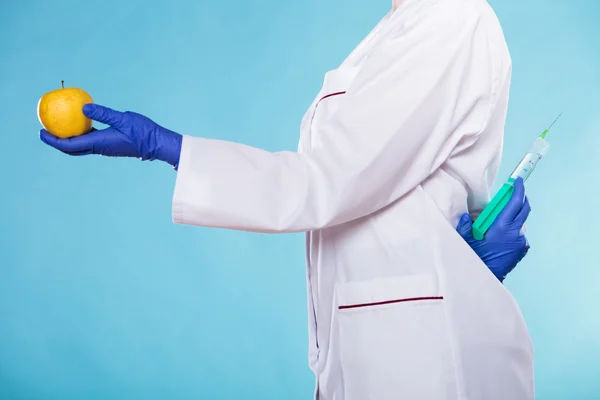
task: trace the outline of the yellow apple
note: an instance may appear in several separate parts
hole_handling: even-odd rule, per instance
[[[62,88],[44,94],[39,100],[37,110],[38,118],[43,127],[50,133],[55,136],[61,138],[68,138],[82,135],[90,132],[92,127],[92,120],[87,117],[83,114],[82,107],[86,104],[93,103],[93,100],[87,92],[79,88],[65,88],[62,80]]]

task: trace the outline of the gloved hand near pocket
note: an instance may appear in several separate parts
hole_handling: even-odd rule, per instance
[[[177,169],[181,150],[182,135],[162,127],[143,115],[131,112],[120,112],[95,104],[88,104],[83,107],[83,112],[88,118],[110,126],[108,128],[100,130],[93,129],[90,133],[76,137],[64,139],[57,138],[45,130],[41,130],[40,137],[43,142],[67,154],[75,156],[94,154],[116,157],[134,157],[143,160],[160,160],[168,163]]]
[[[523,229],[531,209],[528,199],[525,194],[524,181],[520,178],[514,182],[514,191],[509,202],[486,233],[483,240],[474,239],[472,233],[472,220],[468,213],[464,214],[459,222],[457,230],[464,239],[498,279],[502,282],[506,277],[526,255],[530,247],[526,238],[523,233]]]

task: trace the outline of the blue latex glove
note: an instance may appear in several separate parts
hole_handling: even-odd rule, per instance
[[[472,220],[468,213],[463,215],[458,225],[457,230],[464,239],[498,279],[503,282],[506,277],[526,255],[530,247],[522,231],[531,209],[528,199],[525,194],[524,181],[520,178],[514,182],[515,189],[511,198],[506,206],[486,233],[484,239],[479,241],[472,237]]]
[[[81,136],[64,139],[58,138],[43,129],[40,132],[40,139],[45,143],[67,154],[75,156],[94,154],[116,157],[134,157],[143,160],[160,160],[168,163],[177,169],[178,167],[182,141],[182,135],[162,127],[143,115],[131,112],[120,112],[95,104],[86,104],[83,108],[83,112],[88,118],[110,126],[101,130],[94,129],[89,133]]]

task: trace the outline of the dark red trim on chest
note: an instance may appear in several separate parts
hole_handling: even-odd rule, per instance
[[[326,95],[322,97],[319,101],[320,102],[325,99],[329,98],[330,97],[342,95],[346,94],[346,91],[340,91],[342,92],[337,92]]]

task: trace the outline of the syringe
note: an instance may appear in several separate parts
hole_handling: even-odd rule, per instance
[[[513,193],[515,180],[520,177],[525,181],[531,174],[541,159],[549,151],[550,144],[544,139],[552,127],[561,116],[562,112],[547,129],[542,132],[532,145],[529,150],[507,180],[493,198],[491,202],[487,205],[473,224],[473,237],[477,240],[482,240],[490,227],[509,201]]]

